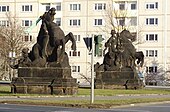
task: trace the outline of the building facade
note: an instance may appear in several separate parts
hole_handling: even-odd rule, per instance
[[[89,55],[89,51],[84,43],[83,38],[87,37],[91,37],[94,35],[100,35],[104,39],[102,42],[103,46],[100,45],[99,54],[94,56],[94,63],[98,62],[102,63],[103,59],[103,54],[104,44],[110,36],[111,29],[114,29],[119,32],[124,28],[125,28],[136,34],[137,36],[136,42],[133,43],[138,51],[143,51],[145,56],[144,70],[145,74],[150,74],[154,75],[156,74],[165,75],[168,79],[170,75],[166,72],[169,71],[170,67],[170,46],[168,43],[170,39],[170,27],[169,23],[170,15],[170,10],[167,5],[170,1],[166,0],[47,0],[28,0],[30,1],[22,0],[0,0],[0,25],[7,25],[6,13],[10,12],[19,22],[26,30],[28,34],[25,38],[25,42],[30,41],[34,44],[39,31],[40,23],[34,27],[30,27],[35,24],[35,22],[44,12],[49,10],[52,7],[56,8],[55,22],[62,28],[65,33],[73,32],[75,38],[77,43],[77,50],[78,51],[74,52],[70,49],[71,43],[67,44],[66,52],[68,53],[69,57],[70,64],[72,68],[72,76],[77,79],[79,83],[84,83],[88,82],[87,79],[90,79],[91,69],[91,56]]]

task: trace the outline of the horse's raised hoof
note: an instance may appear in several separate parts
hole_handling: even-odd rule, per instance
[[[71,46],[72,50],[76,51],[76,45],[73,45]]]

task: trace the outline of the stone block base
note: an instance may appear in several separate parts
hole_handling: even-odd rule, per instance
[[[100,89],[136,89],[143,88],[143,83],[138,77],[137,73],[136,73],[132,71],[97,71],[96,74],[95,84],[95,88]]]
[[[70,95],[77,94],[78,90],[78,87],[77,80],[71,77],[71,69],[69,68],[59,68],[55,67],[51,68],[42,68],[36,67],[32,68],[28,68],[24,67],[26,68],[19,68],[18,71],[18,76],[20,77],[13,78],[11,84],[11,89],[12,93],[16,93],[31,94],[47,94],[66,95]]]
[[[31,78],[22,77],[18,78],[13,78],[11,85],[11,87],[12,93],[16,93],[29,94],[48,94],[65,95],[70,95],[77,94],[78,90],[78,86],[76,82],[76,79],[73,78],[69,79],[51,79],[39,78],[40,80],[44,80],[43,79],[47,81],[48,80],[50,81],[46,82],[36,82],[37,78],[33,79],[35,78],[29,79]],[[28,81],[31,80],[31,82]],[[33,82],[34,80],[34,84]],[[30,80],[27,80],[28,79]]]

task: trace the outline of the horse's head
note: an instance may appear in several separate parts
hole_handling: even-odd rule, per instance
[[[125,38],[132,40],[134,39],[134,36],[127,30],[125,29],[120,33],[120,37]]]
[[[26,58],[28,57],[28,53],[29,49],[27,48],[23,48],[22,51],[22,55],[25,59]]]
[[[47,20],[45,21],[52,22],[54,20],[54,16],[56,13],[55,14],[56,9],[55,8],[51,8],[48,12],[46,12],[41,16],[39,17],[43,20]]]

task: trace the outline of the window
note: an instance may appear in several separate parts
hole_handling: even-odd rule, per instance
[[[70,26],[80,26],[80,19],[73,19],[71,20],[70,21]]]
[[[123,0],[122,2],[118,2],[119,6],[119,10],[125,10],[125,2]]]
[[[26,35],[25,34],[24,39],[25,42],[32,41],[32,35]]]
[[[32,35],[29,35],[29,40],[32,41],[33,39],[32,40]]]
[[[31,26],[32,25],[32,21],[30,20],[22,20],[22,26]]]
[[[136,10],[136,4],[131,4],[131,10]]]
[[[50,5],[47,5],[46,7],[46,11],[49,11],[50,9]]]
[[[32,10],[32,5],[22,5],[22,11],[25,12],[31,12]]]
[[[123,26],[125,25],[125,18],[118,18],[118,25]]]
[[[76,42],[80,42],[80,35],[74,35],[74,36]]]
[[[9,26],[9,21],[5,20],[1,20],[0,22],[0,26],[7,26],[5,27]]]
[[[157,57],[158,51],[156,50],[146,50],[146,57]]]
[[[146,25],[158,25],[158,18],[146,18]]]
[[[69,56],[76,57],[80,57],[80,51],[69,51]]]
[[[146,41],[157,41],[158,39],[158,34],[146,34]]]
[[[100,26],[103,25],[103,20],[101,19],[95,19],[94,22],[95,27],[96,26]]]
[[[146,5],[146,9],[158,9],[158,2],[153,2],[155,3],[147,3]]]
[[[129,9],[127,10],[137,10],[137,1],[134,0],[134,1],[129,0],[131,1],[127,0],[129,1],[125,1],[119,0],[121,1],[118,0],[116,1],[115,1],[113,5],[113,9],[117,8],[115,9],[117,10],[121,10],[121,11]]]
[[[95,10],[106,10],[106,3],[96,3],[95,6]]]
[[[42,4],[45,9],[45,11],[49,11],[50,9],[50,3],[42,3]]]
[[[56,11],[61,11],[61,3],[57,3],[56,6]]]
[[[125,4],[119,4],[119,9],[121,10],[125,10]]]
[[[137,26],[137,18],[136,17],[132,17],[131,19],[130,17],[130,25],[133,26]]]
[[[23,41],[28,41],[29,40],[29,36],[25,36],[25,40]]]
[[[76,11],[81,10],[81,5],[79,4],[70,4],[70,10],[72,11]]]
[[[157,73],[157,66],[152,66],[150,67],[146,67],[146,73]]]
[[[137,2],[134,1],[133,3],[133,1],[131,2],[130,3],[131,10],[136,10],[137,8]]]
[[[80,66],[72,66],[72,72],[80,72]]]
[[[9,10],[9,6],[0,6],[0,12],[8,12]]]
[[[56,18],[56,24],[59,26],[61,26],[61,18]]]

